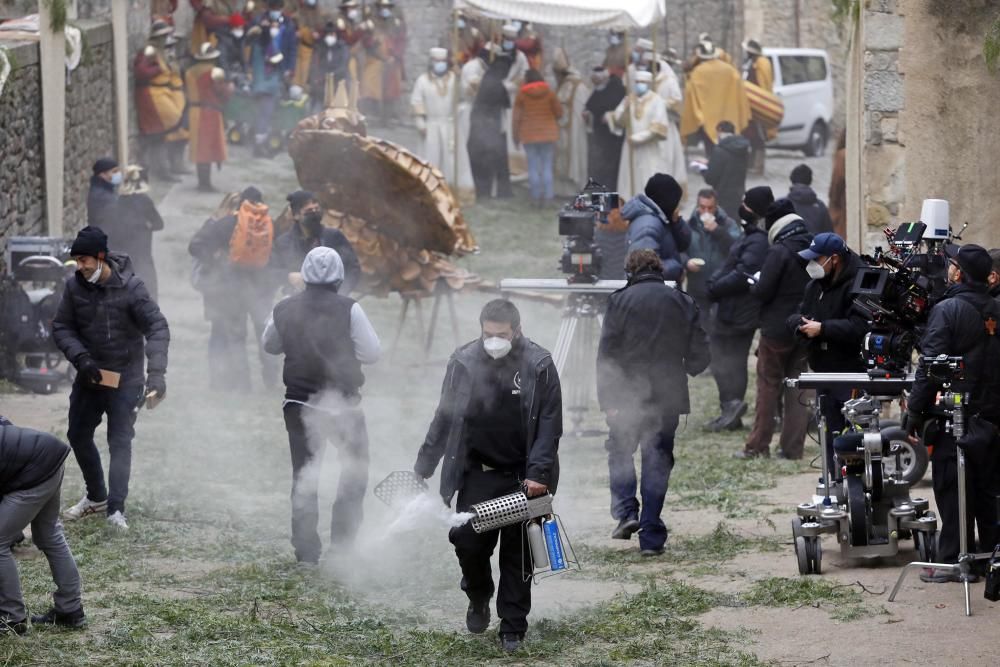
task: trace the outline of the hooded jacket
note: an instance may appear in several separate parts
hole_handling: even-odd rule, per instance
[[[681,291],[664,284],[662,273],[648,273],[633,277],[626,286],[610,295],[602,328],[597,361],[597,384],[598,400],[602,410],[615,409],[652,408],[661,413],[676,415],[690,413],[690,405],[686,375],[695,376],[707,368],[710,356],[707,337],[700,320],[699,310],[693,298]]]
[[[46,481],[59,472],[70,451],[70,446],[52,435],[31,429],[8,425],[0,425],[0,496],[34,487]]]
[[[859,256],[850,251],[845,265],[836,277],[828,276],[822,279],[809,281],[798,311],[790,315],[786,321],[787,330],[794,335],[802,336],[798,331],[802,316],[822,324],[820,335],[807,340],[810,369],[816,372],[860,372],[865,370],[865,364],[861,356],[861,345],[868,328],[866,318],[853,307],[855,296],[852,292],[853,282],[862,262]]]
[[[321,246],[332,248],[339,253],[344,266],[343,284],[339,291],[346,295],[354,291],[361,277],[361,268],[359,260],[352,245],[343,233],[336,229],[324,226],[318,239],[310,239],[305,237],[298,224],[293,224],[291,228],[275,240],[272,261],[278,264],[283,272],[297,272],[311,249]]]
[[[103,369],[121,373],[121,386],[144,382],[144,352],[146,359],[146,375],[165,374],[170,335],[167,321],[149,294],[141,279],[135,275],[129,256],[110,252],[105,260],[112,272],[107,282],[91,285],[77,272],[68,278],[53,323],[53,340],[69,361],[78,367],[82,358],[87,354]]]
[[[467,452],[464,434],[467,410],[472,393],[472,383],[488,381],[491,359],[486,355],[481,340],[477,339],[458,349],[449,360],[438,407],[414,466],[415,473],[425,478],[431,477],[439,462],[444,458],[440,483],[440,495],[449,506],[453,495],[462,488],[467,462]],[[551,494],[556,492],[559,477],[558,446],[562,433],[562,404],[559,378],[550,352],[526,338],[520,337],[515,345],[516,353],[520,355],[521,407],[522,430],[526,439],[526,460],[522,477],[547,485]]]
[[[787,197],[792,201],[799,216],[803,218],[806,228],[814,236],[820,233],[833,231],[833,223],[826,205],[820,200],[815,192],[810,186],[802,184],[792,184]]]
[[[96,174],[91,176],[87,200],[87,225],[98,227],[106,231],[116,224],[118,217],[116,207],[118,196],[114,185]]]
[[[700,271],[687,273],[686,291],[699,301],[708,300],[708,290],[707,285],[710,278],[725,262],[732,246],[741,236],[740,225],[728,216],[726,211],[721,207],[717,207],[715,216],[718,227],[711,233],[706,230],[702,222],[697,207],[688,219],[688,225],[691,231],[691,242],[683,259],[685,267],[689,258],[699,258],[704,260],[705,264]],[[702,317],[708,317],[705,312]]]
[[[681,253],[687,250],[691,244],[692,232],[682,217],[671,223],[660,209],[650,198],[642,193],[627,202],[622,209],[622,217],[629,222],[627,233],[628,253],[641,249],[652,249],[658,253],[663,263],[664,279],[678,281],[682,279],[684,272],[684,267]]]
[[[745,191],[750,147],[750,141],[741,135],[730,135],[721,140],[709,159],[708,168],[702,175],[705,181],[717,191],[719,204],[726,210],[733,214],[738,212]]]
[[[797,311],[802,300],[809,277],[805,269],[806,262],[798,256],[798,252],[809,247],[812,237],[801,220],[789,220],[783,225],[779,219],[769,231],[769,246],[760,273],[759,279],[750,290],[760,304],[760,327],[762,336],[788,343],[794,341],[794,335],[787,329],[788,316]]]
[[[710,278],[707,286],[710,299],[718,303],[715,322],[715,331],[722,333],[726,331],[739,332],[753,331],[759,325],[759,303],[749,296],[750,286],[748,278],[761,269],[767,248],[767,241],[765,232],[755,225],[744,226],[744,235],[732,245],[725,264]]]
[[[559,135],[558,119],[562,117],[562,106],[555,92],[543,81],[524,83],[515,99],[512,115],[512,134],[515,144],[554,143],[558,141]]]

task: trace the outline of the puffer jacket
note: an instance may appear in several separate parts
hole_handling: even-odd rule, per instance
[[[749,296],[750,286],[749,277],[761,269],[767,249],[767,239],[765,233],[756,226],[746,226],[743,237],[733,244],[726,262],[710,279],[707,286],[709,298],[718,303],[715,321],[717,331],[753,331],[759,325],[759,303]]]
[[[691,231],[685,220],[681,216],[672,223],[656,204],[644,194],[640,194],[627,202],[622,209],[622,217],[629,222],[627,233],[628,253],[641,249],[652,249],[658,253],[663,263],[664,275],[665,280],[681,281],[684,274],[684,267],[682,253],[690,247],[692,236]]]
[[[0,496],[34,487],[48,480],[60,470],[70,451],[70,446],[50,434],[31,429],[4,424],[0,429]]]
[[[762,336],[787,343],[793,342],[794,337],[785,324],[788,316],[797,311],[809,279],[805,269],[806,262],[798,256],[798,252],[807,248],[813,239],[802,220],[792,220],[780,228],[772,227],[773,235],[769,234],[769,246],[760,273],[760,278],[750,290],[760,304],[760,327]]]
[[[78,272],[68,278],[53,323],[53,340],[71,363],[78,367],[81,360],[88,354],[103,369],[121,373],[121,385],[144,382],[144,352],[147,361],[145,371],[149,374],[165,374],[170,335],[167,321],[149,294],[141,279],[135,275],[130,258],[124,254],[110,253],[106,260],[111,269],[111,275],[105,283],[91,285]]]
[[[793,202],[797,214],[803,218],[806,227],[812,235],[833,231],[833,223],[827,207],[818,197],[814,190],[810,186],[802,184],[793,184],[790,189],[787,198]]]
[[[553,90],[543,81],[524,84],[515,99],[511,124],[513,140],[516,144],[553,143],[557,142],[559,137],[558,119],[562,116],[562,106]]]

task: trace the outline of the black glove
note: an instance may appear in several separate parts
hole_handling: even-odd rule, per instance
[[[102,375],[100,367],[89,354],[81,356],[78,360],[76,365],[78,373],[83,379],[92,383],[96,384],[100,383],[102,379]]]
[[[162,400],[166,395],[166,384],[164,374],[160,373],[150,373],[147,377],[146,384],[146,388],[145,392],[147,395],[155,391],[158,399]]]
[[[901,427],[908,435],[912,435],[921,438],[924,427],[925,419],[922,414],[909,411],[907,411],[903,416]]]

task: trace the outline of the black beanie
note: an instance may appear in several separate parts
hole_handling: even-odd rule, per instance
[[[102,157],[95,162],[92,169],[94,175],[100,174],[111,170],[119,166],[119,163],[114,159],[110,157]]]
[[[287,200],[293,213],[298,213],[308,202],[316,200],[315,196],[312,192],[304,190],[299,190],[287,196]]]
[[[673,177],[666,174],[658,173],[650,177],[645,186],[644,194],[654,202],[669,219],[677,208],[683,195],[683,191],[681,187]]]
[[[262,202],[262,194],[259,189],[253,186],[249,186],[240,193],[240,202],[247,201],[258,204]]]
[[[765,229],[769,231],[773,224],[782,218],[788,215],[793,215],[797,213],[793,203],[790,199],[782,198],[772,203],[767,209],[765,215]]]
[[[769,186],[757,186],[746,191],[744,195],[744,202],[749,209],[759,217],[763,217],[769,207],[774,201],[773,192]]]
[[[792,184],[800,184],[809,186],[812,184],[813,174],[811,168],[805,164],[800,164],[793,169],[790,175],[790,180]]]
[[[108,237],[100,228],[92,226],[86,226],[78,234],[71,247],[70,254],[72,257],[83,256],[97,257],[101,253],[107,254],[108,250]]]

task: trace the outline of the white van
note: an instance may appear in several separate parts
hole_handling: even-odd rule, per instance
[[[791,48],[764,48],[762,53],[772,61],[774,76],[774,92],[784,102],[784,116],[776,139],[767,144],[772,147],[801,149],[807,156],[823,156],[830,137],[834,106],[832,75],[827,52],[819,49]]]

